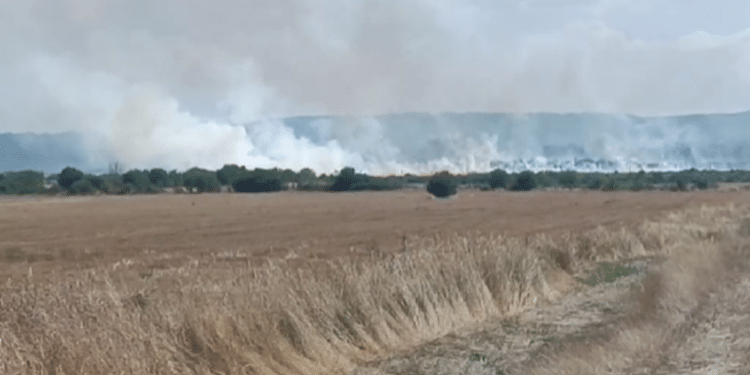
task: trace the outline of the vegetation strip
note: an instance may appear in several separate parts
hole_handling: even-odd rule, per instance
[[[107,173],[87,174],[73,167],[66,167],[59,173],[46,176],[41,172],[31,170],[0,172],[0,194],[23,195],[32,194],[69,195],[171,193],[196,193],[229,191],[245,193],[259,193],[289,190],[342,192],[347,191],[378,191],[411,188],[425,189],[437,197],[446,197],[456,194],[458,188],[488,190],[505,189],[515,191],[528,191],[540,188],[584,189],[609,191],[626,190],[634,191],[655,190],[685,191],[695,189],[717,188],[721,184],[750,182],[750,171],[735,170],[723,171],[693,169],[680,171],[611,173],[566,171],[549,171],[509,173],[499,168],[487,173],[452,174],[445,171],[430,175],[372,176],[357,172],[351,167],[346,167],[334,174],[318,174],[307,167],[296,172],[289,169],[248,169],[244,166],[228,164],[215,171],[195,167],[184,171],[167,171],[161,168],[124,170],[122,165],[113,162]]]

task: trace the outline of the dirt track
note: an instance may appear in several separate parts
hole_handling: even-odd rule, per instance
[[[303,261],[315,258],[324,259],[398,251],[409,238],[455,232],[506,233],[517,237],[540,232],[551,233],[583,230],[602,225],[618,225],[639,222],[667,211],[702,204],[750,203],[750,193],[718,191],[680,193],[660,192],[537,192],[523,193],[464,191],[451,200],[436,200],[420,190],[378,193],[315,193],[168,195],[115,197],[57,198],[0,198],[0,279],[26,274],[30,265],[37,276],[115,262],[124,258],[141,260],[145,267],[163,268],[179,264],[190,258],[215,257],[257,261],[271,257],[285,257]]]

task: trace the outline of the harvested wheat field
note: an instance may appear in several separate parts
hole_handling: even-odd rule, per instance
[[[523,193],[467,191],[450,200],[435,200],[422,190],[379,193],[312,193],[118,196],[49,198],[0,198],[0,257],[0,279],[26,274],[30,265],[37,277],[43,278],[49,272],[109,265],[122,260],[137,262],[147,269],[179,266],[196,259],[257,262],[270,258],[315,259],[338,259],[343,256],[369,256],[373,253],[394,253],[409,245],[409,241],[434,235],[459,233],[500,234],[518,237],[539,233],[555,234],[637,223],[669,211],[706,204],[715,205],[750,202],[750,195],[737,192],[700,192],[680,193],[658,192],[629,193],[577,192],[535,192]]]
[[[5,281],[0,292],[0,373],[17,374],[455,374],[750,373],[750,336],[744,328],[749,321],[750,195],[739,192],[542,192],[520,193],[464,191],[451,200],[433,200],[425,192],[353,193],[349,194],[289,193],[262,195],[168,195],[121,197],[0,199],[0,273]]]

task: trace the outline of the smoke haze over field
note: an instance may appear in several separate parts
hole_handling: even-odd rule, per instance
[[[673,115],[732,113],[750,110],[750,3],[745,1],[625,0],[517,0],[498,2],[482,0],[367,0],[355,2],[336,0],[238,1],[6,0],[0,3],[0,132],[73,133],[83,138],[70,144],[75,165],[96,170],[116,159],[131,167],[217,168],[228,162],[256,167],[310,168],[327,173],[348,165],[373,173],[423,172],[445,168],[457,171],[491,169],[493,161],[531,160],[538,166],[560,158],[608,159],[624,164],[666,163],[663,168],[678,166],[717,167],[737,166],[749,157],[748,116],[664,117]],[[20,166],[0,150],[0,171]],[[36,143],[21,146],[33,166]],[[608,114],[551,117],[537,112]],[[461,117],[450,112],[488,113]],[[434,115],[388,115],[396,113],[430,113]],[[506,117],[489,113],[515,113]]]

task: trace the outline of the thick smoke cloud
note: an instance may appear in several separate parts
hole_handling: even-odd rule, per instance
[[[133,167],[185,168],[196,165],[213,169],[230,162],[262,167],[312,168],[325,173],[350,165],[373,172],[487,169],[491,160],[545,157],[544,127],[528,121],[509,127],[458,122],[449,115],[438,116],[427,128],[384,114],[408,112],[444,113],[470,111],[495,113],[586,112],[655,116],[694,113],[723,113],[750,110],[750,30],[742,15],[750,14],[750,3],[742,1],[704,2],[623,0],[549,0],[485,1],[370,0],[354,2],[333,0],[239,1],[158,0],[146,1],[106,0],[7,0],[0,3],[0,67],[0,132],[79,132],[86,135],[87,166],[117,160]],[[654,125],[665,136],[632,144],[616,143],[640,124],[597,124],[580,134],[575,122],[557,132],[570,136],[583,134],[586,153],[609,158],[653,156],[663,141],[662,154],[688,134],[683,125],[673,128]],[[343,115],[334,121],[322,117],[311,125],[296,127],[281,118],[299,115]],[[711,138],[734,138],[701,129],[692,133]]]

